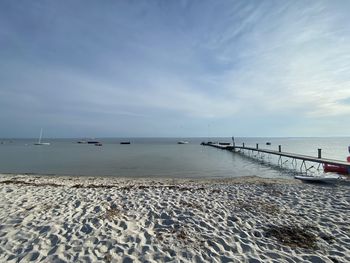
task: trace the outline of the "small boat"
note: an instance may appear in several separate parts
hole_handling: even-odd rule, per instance
[[[343,165],[336,165],[324,163],[323,166],[324,171],[325,173],[330,172],[336,173],[344,175],[349,175],[350,173],[350,156],[347,157],[347,161],[349,164],[349,166]],[[348,150],[350,154],[350,146],[348,146]]]
[[[87,141],[88,144],[97,144],[101,142],[98,141]]]
[[[93,145],[98,146],[102,146],[102,143],[96,143]]]
[[[80,144],[85,144],[89,143],[85,140],[81,140],[76,143]]]
[[[39,143],[34,143],[34,145],[50,145],[50,143],[46,142],[37,142]]]
[[[271,145],[271,142],[266,142],[266,145]]]
[[[293,178],[307,182],[311,182],[334,183],[338,181],[341,177],[336,175],[330,176],[306,176],[298,175]]]
[[[188,144],[190,142],[186,141],[178,141],[177,144]]]
[[[50,145],[50,143],[46,142],[41,142],[42,136],[42,127],[41,129],[39,139],[37,143],[34,143],[34,145],[40,145],[38,146],[43,145]]]
[[[340,174],[347,175],[349,174],[348,168],[345,166],[340,165],[336,165],[324,164],[323,167],[324,168],[324,172],[332,172]]]
[[[231,145],[231,143],[223,142],[219,142],[218,144],[223,146],[227,146]]]
[[[131,144],[130,141],[122,141],[124,142],[120,142],[120,144],[127,145],[127,144]]]

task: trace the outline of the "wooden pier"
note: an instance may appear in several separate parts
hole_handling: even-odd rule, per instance
[[[257,143],[255,147],[247,147],[243,144],[242,146],[238,146],[234,144],[227,145],[227,143],[201,143],[204,145],[235,152],[238,151],[240,152],[245,151],[249,151],[259,153],[275,155],[279,157],[278,164],[283,164],[282,157],[289,158],[293,159],[291,163],[294,165],[295,169],[297,165],[296,161],[299,160],[301,161],[300,170],[302,172],[307,172],[310,168],[306,167],[306,162],[318,163],[318,171],[320,166],[325,164],[330,165],[341,166],[345,167],[349,169],[350,167],[350,163],[345,161],[336,160],[324,158],[321,157],[321,149],[318,149],[318,157],[315,157],[306,155],[284,152],[281,151],[281,146],[279,145],[278,151],[267,149],[260,149]]]

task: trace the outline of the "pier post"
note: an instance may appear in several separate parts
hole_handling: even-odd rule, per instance
[[[281,145],[278,146],[278,151],[281,152]]]
[[[245,143],[243,142],[242,146],[243,144],[243,149],[245,147]]]
[[[259,149],[258,144],[256,144],[256,149]]]
[[[318,158],[322,158],[321,155],[322,157],[321,153],[322,149],[318,149]]]

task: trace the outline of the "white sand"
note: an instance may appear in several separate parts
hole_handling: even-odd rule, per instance
[[[0,262],[350,262],[350,186],[345,184],[333,186],[303,184],[295,180],[278,180],[260,179],[256,177],[220,180],[185,180],[156,179],[152,180],[74,177],[57,177],[25,175],[0,175]],[[304,240],[288,241],[288,231],[285,238],[278,238],[275,227],[298,227],[310,236]]]

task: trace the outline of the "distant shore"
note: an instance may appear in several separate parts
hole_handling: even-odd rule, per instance
[[[350,234],[350,206],[349,185],[341,184],[333,186],[303,184],[296,180],[270,179],[255,177],[240,177],[229,179],[183,179],[91,177],[48,176],[30,175],[4,175],[0,177],[0,261],[16,262],[21,261],[36,261],[53,262],[61,260],[68,262],[76,261],[107,262],[161,262],[175,260],[189,262],[264,262],[268,261],[285,262],[313,261],[322,262],[350,262],[350,250],[349,246]]]

